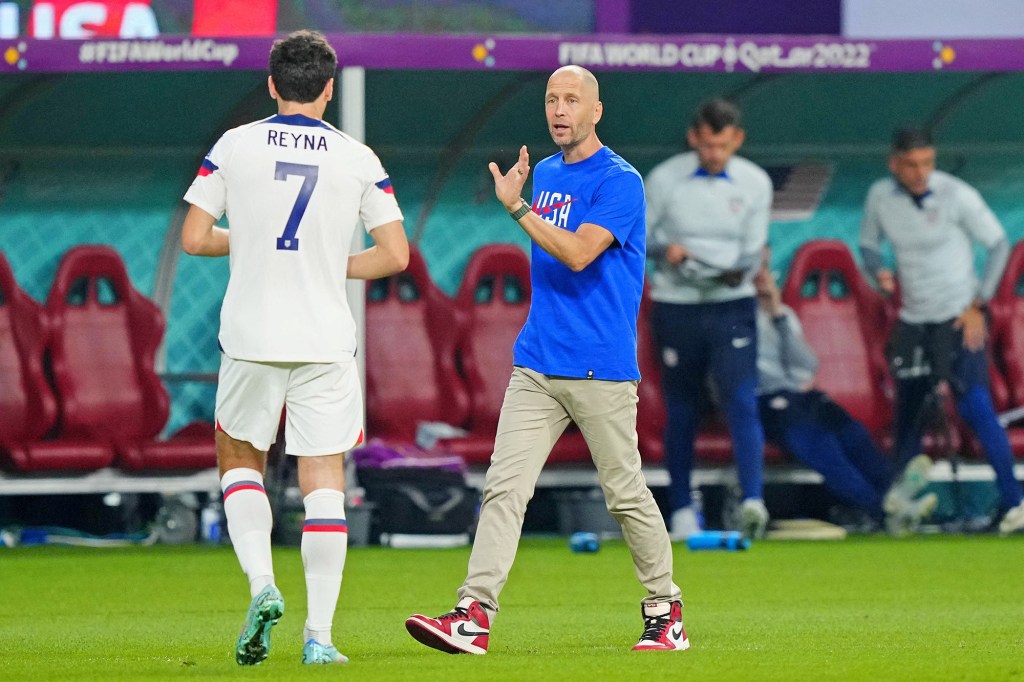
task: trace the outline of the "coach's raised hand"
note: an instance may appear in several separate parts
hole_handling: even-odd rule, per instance
[[[522,191],[530,171],[528,148],[524,144],[519,151],[519,159],[506,174],[502,175],[497,164],[493,162],[488,163],[488,167],[494,179],[496,196],[510,213],[520,207],[522,196]]]

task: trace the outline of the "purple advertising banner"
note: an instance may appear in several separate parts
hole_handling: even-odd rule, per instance
[[[833,36],[720,36],[698,35],[644,37],[625,35],[551,36],[445,36],[414,34],[329,34],[342,66],[360,66],[370,69],[497,70],[552,70],[562,65],[577,64],[593,70],[767,72],[831,72],[970,71],[1024,71],[1024,39],[904,40],[851,40]],[[174,70],[264,70],[272,38],[163,37],[154,39],[96,40],[0,40],[0,73],[112,72]]]

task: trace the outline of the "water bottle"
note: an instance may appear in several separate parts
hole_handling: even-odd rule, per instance
[[[569,546],[572,551],[578,553],[592,553],[597,552],[600,548],[600,542],[598,537],[595,533],[589,532],[574,532],[569,539]]]
[[[745,537],[738,531],[704,531],[691,535],[687,540],[687,546],[691,551],[708,550],[717,550],[736,551],[749,549],[751,543],[750,539]]]
[[[201,538],[204,543],[213,545],[220,544],[222,535],[222,508],[220,502],[212,499],[202,510],[200,516]]]

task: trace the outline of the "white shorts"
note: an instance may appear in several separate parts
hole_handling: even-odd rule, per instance
[[[353,448],[362,440],[363,400],[356,363],[352,361],[333,363],[299,363],[257,362],[234,359],[222,354],[216,398],[216,419],[218,428],[237,440],[249,442],[258,450],[265,451],[276,441],[282,410],[286,406],[285,440],[288,455],[315,456],[341,453]]]

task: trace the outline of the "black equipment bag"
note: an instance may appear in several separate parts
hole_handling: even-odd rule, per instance
[[[365,490],[365,499],[376,503],[373,522],[371,526],[371,537],[376,540],[382,533],[395,534],[460,534],[470,532],[474,525],[480,493],[466,484],[463,473],[435,467],[404,467],[382,468],[361,467],[357,471],[359,483]]]

